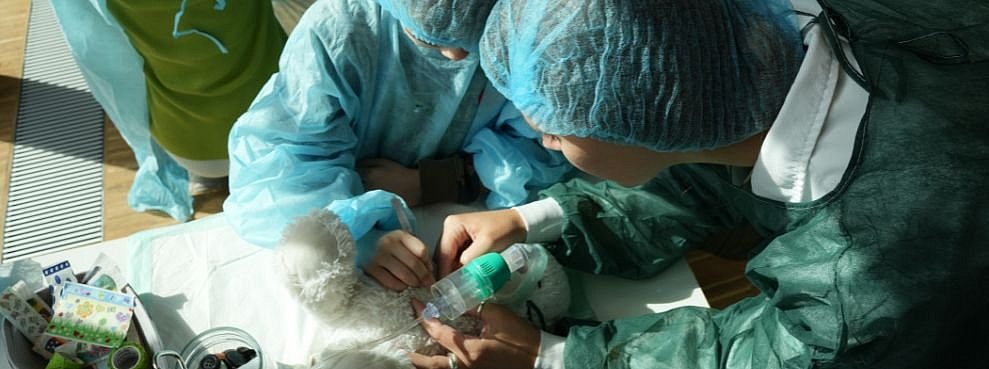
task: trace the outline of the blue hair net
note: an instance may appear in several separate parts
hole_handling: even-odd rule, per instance
[[[739,1],[735,0],[676,0],[654,1],[597,0],[586,1],[550,0],[534,1],[502,0],[493,8],[480,43],[481,64],[493,84],[545,133],[593,138],[609,142],[647,147],[657,151],[693,151],[719,147],[742,141],[771,125],[798,70],[803,53],[802,44],[788,0]]]
[[[496,0],[378,0],[379,4],[385,9],[415,36],[421,40],[431,44],[447,47],[458,47],[471,52],[477,52],[477,45],[483,31],[486,20]]]

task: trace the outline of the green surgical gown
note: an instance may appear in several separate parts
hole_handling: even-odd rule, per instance
[[[849,167],[834,192],[808,203],[785,203],[754,196],[746,185],[733,182],[729,167],[710,165],[674,166],[640,188],[628,189],[605,183],[572,182],[551,187],[542,194],[558,200],[565,212],[562,241],[549,247],[563,264],[582,270],[636,278],[654,275],[711,234],[748,222],[769,240],[752,251],[745,275],[762,293],[721,310],[692,307],[571,329],[565,346],[566,368],[989,368],[989,300],[985,291],[989,274],[989,132],[989,4],[969,0],[942,10],[918,1],[822,1],[841,33],[849,38],[871,96],[866,114],[861,121]]]

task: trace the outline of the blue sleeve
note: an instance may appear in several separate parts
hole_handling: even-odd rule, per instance
[[[137,211],[156,210],[162,211],[179,221],[188,220],[193,213],[192,199],[188,194],[188,181],[186,172],[154,142],[150,134],[147,97],[143,67],[143,60],[131,44],[123,30],[106,8],[106,0],[81,1],[77,0],[52,0],[51,4],[72,54],[94,98],[99,102],[135,155],[138,170],[128,196],[129,206]]]
[[[355,261],[357,266],[364,265],[374,254],[378,239],[386,233],[402,228],[391,202],[394,198],[399,200],[401,204],[401,210],[409,221],[412,228],[410,232],[415,234],[417,228],[414,214],[400,197],[392,193],[380,190],[374,190],[351,198],[334,201],[329,205],[328,209],[337,215],[348,228],[352,235],[357,236]]]
[[[511,103],[507,101],[493,123],[479,130],[468,141],[464,150],[473,156],[473,162],[480,181],[490,192],[485,202],[487,208],[505,208],[522,204],[535,200],[538,191],[566,179],[574,172],[573,168],[561,153],[547,149],[541,145],[541,136],[528,126],[520,113]]]
[[[359,88],[359,67],[350,62],[353,53],[367,52],[367,50],[354,50],[353,45],[339,45],[347,39],[317,14],[309,11],[289,38],[280,61],[280,70],[264,86],[246,113],[241,116],[232,128],[229,139],[230,167],[230,195],[223,206],[229,223],[246,240],[261,247],[272,248],[276,246],[286,225],[297,217],[319,208],[326,208],[335,200],[347,199],[364,191],[359,175],[354,169],[357,137],[351,125],[361,105],[354,88]]]

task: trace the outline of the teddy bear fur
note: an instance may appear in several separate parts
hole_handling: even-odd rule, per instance
[[[429,297],[428,289],[412,288],[397,292],[385,288],[363,273],[355,264],[355,243],[345,225],[331,211],[319,210],[299,219],[287,228],[281,244],[276,250],[276,266],[286,286],[303,306],[319,318],[329,334],[323,350],[312,357],[312,366],[317,369],[378,368],[413,368],[404,352],[409,351],[432,355],[442,355],[446,351],[431,339],[415,322],[416,317],[410,303],[412,296],[426,302]],[[498,296],[515,302],[508,306],[521,315],[534,305],[539,311],[543,323],[550,324],[564,315],[570,303],[570,289],[566,274],[561,267],[552,257],[548,257],[546,268],[536,288],[527,296]],[[468,334],[477,334],[480,330],[480,322],[469,316],[463,316],[448,324]],[[368,342],[405,329],[409,329],[394,339],[369,347]]]

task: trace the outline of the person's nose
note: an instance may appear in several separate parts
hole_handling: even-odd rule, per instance
[[[441,48],[441,54],[447,58],[453,61],[458,61],[463,59],[468,56],[468,52],[461,48]]]
[[[560,144],[559,140],[554,139],[555,136],[544,134],[542,136],[542,144],[545,148],[556,151],[561,151]]]

